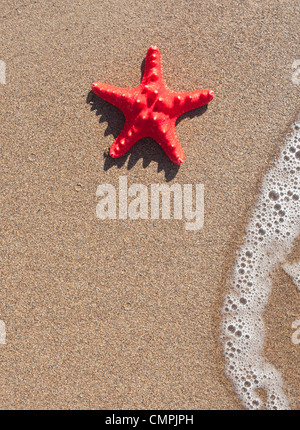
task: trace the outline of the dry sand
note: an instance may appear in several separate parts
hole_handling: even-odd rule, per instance
[[[0,59],[6,62],[6,85],[0,85],[1,199],[1,288],[0,317],[6,324],[6,345],[0,345],[1,372],[0,376],[1,408],[34,409],[46,408],[199,409],[236,409],[243,408],[224,372],[224,362],[219,337],[221,308],[228,278],[264,173],[284,141],[284,137],[299,110],[299,87],[292,82],[292,63],[299,58],[299,2],[295,1],[200,1],[146,1],[121,0],[87,1],[8,0],[1,7],[1,44]],[[93,111],[86,101],[92,81],[100,81],[124,87],[134,87],[140,82],[142,61],[150,44],[158,45],[162,53],[165,78],[171,89],[185,91],[204,88],[214,89],[215,97],[206,110],[184,117],[176,127],[186,155],[186,162],[178,169],[166,158],[156,143],[147,139],[136,144],[127,156],[118,161],[105,160],[103,153],[122,128],[123,116],[117,109],[101,101]],[[128,183],[203,183],[205,187],[205,224],[202,231],[185,231],[185,221],[164,220],[98,220],[95,215],[97,186],[103,183],[117,184],[120,175],[128,175]],[[300,317],[298,296],[285,272],[279,271],[275,278],[270,305],[266,310],[266,356],[281,370],[293,407],[297,409],[300,390],[299,345],[293,345],[291,323]]]

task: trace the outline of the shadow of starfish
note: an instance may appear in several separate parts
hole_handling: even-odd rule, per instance
[[[175,164],[166,156],[164,152],[157,143],[153,144],[154,140],[151,138],[144,138],[139,141],[125,154],[118,158],[112,158],[105,151],[103,155],[105,156],[104,167],[105,172],[115,165],[119,168],[123,167],[128,158],[127,169],[129,170],[133,168],[139,159],[143,158],[143,168],[147,168],[152,161],[157,162],[157,172],[164,171],[166,182],[171,181],[178,173],[180,166]],[[116,138],[121,132],[125,123],[125,118],[123,114],[118,108],[98,97],[91,91],[87,95],[86,103],[91,106],[91,111],[95,111],[96,116],[100,116],[99,123],[107,122],[108,126],[104,133],[105,136],[112,134]],[[187,118],[193,118],[202,115],[207,109],[207,105],[189,111],[179,117],[176,122],[176,126],[183,120]],[[141,76],[143,76],[145,64],[145,58],[141,65]],[[147,151],[144,150],[147,145]]]

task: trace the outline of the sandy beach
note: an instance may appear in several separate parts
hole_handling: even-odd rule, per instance
[[[6,326],[6,343],[0,345],[0,409],[244,409],[243,404],[225,374],[225,363],[220,335],[221,313],[229,278],[265,173],[276,157],[299,112],[299,84],[293,80],[293,63],[299,59],[299,1],[229,1],[174,1],[92,0],[54,1],[7,0],[0,10],[1,40],[0,58],[5,64],[5,84],[0,84],[0,141],[1,285],[0,318]],[[180,168],[170,161],[157,143],[147,138],[137,142],[126,155],[117,160],[107,156],[107,150],[124,126],[124,116],[118,109],[90,94],[92,82],[102,82],[131,89],[140,83],[145,55],[150,45],[157,45],[161,52],[166,83],[174,91],[189,91],[208,87],[216,94],[206,109],[200,108],[185,115],[177,122],[176,130],[187,158]],[[97,186],[106,183],[118,188],[119,176],[126,176],[129,184],[204,184],[205,210],[203,229],[189,232],[185,228],[186,220],[140,219],[101,219],[96,218]],[[292,343],[293,321],[300,320],[299,291],[280,267],[273,276],[272,293],[264,314],[266,333],[264,352],[266,358],[280,370],[291,409],[299,409],[300,382],[299,345]],[[295,245],[290,260],[299,261],[299,240]]]

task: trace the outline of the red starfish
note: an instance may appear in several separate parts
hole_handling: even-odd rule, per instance
[[[155,46],[151,46],[148,50],[145,63],[145,68],[143,78],[140,85],[132,89],[126,89],[113,86],[102,83],[94,83],[91,88],[95,94],[120,109],[125,114],[125,124],[123,130],[113,143],[110,149],[110,156],[116,158],[121,156],[125,153],[140,139],[146,137],[150,137],[157,141],[168,156],[174,163],[180,164],[184,161],[185,157],[184,153],[176,133],[175,124],[178,117],[186,112],[206,104],[213,99],[214,95],[213,91],[203,90],[182,93],[169,90],[165,83],[162,70],[162,64],[160,50]]]

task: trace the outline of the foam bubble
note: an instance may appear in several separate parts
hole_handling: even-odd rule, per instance
[[[300,261],[294,264],[284,264],[283,268],[286,272],[288,274],[292,277],[293,281],[297,287],[300,292]]]
[[[284,263],[285,258],[291,251],[294,241],[300,233],[300,120],[293,125],[292,133],[287,139],[278,159],[264,177],[261,193],[246,230],[243,244],[239,250],[231,279],[231,287],[226,297],[223,308],[222,335],[226,365],[226,374],[232,381],[236,391],[247,409],[289,409],[289,401],[285,394],[280,372],[263,357],[264,333],[263,313],[268,301],[271,289],[271,275],[278,265]],[[293,265],[284,264],[284,268],[293,278],[299,289],[299,264]],[[262,399],[259,395],[259,390],[264,390],[267,399]]]

